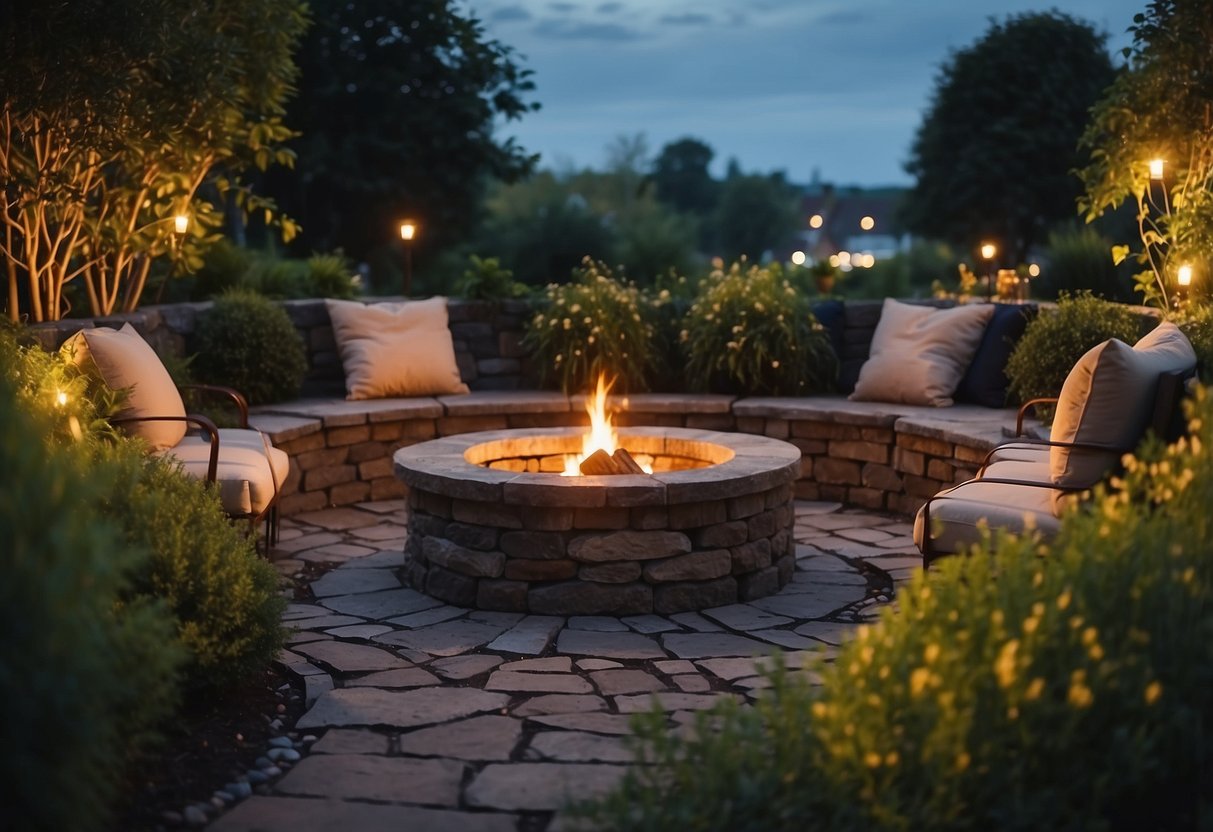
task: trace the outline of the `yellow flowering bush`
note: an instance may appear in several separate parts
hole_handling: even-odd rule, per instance
[[[650,307],[635,284],[616,278],[605,264],[586,258],[569,283],[549,285],[537,311],[530,321],[524,343],[531,349],[534,362],[543,382],[558,384],[566,392],[584,392],[590,389],[600,372],[616,380],[617,391],[647,389],[647,381],[654,374],[655,354],[652,344],[654,329]]]
[[[699,390],[744,395],[804,395],[833,389],[837,374],[837,360],[825,330],[812,314],[808,299],[787,280],[778,264],[762,267],[734,263],[728,270],[717,269],[705,279],[687,315],[682,335],[687,355],[687,378]]]
[[[999,533],[966,557],[946,558],[898,593],[898,611],[887,610],[820,669],[823,683],[816,690],[777,684],[771,699],[754,710],[713,713],[689,740],[657,739],[655,724],[642,725],[639,743],[662,751],[595,810],[607,830],[859,830],[1200,829],[1213,814],[1213,488],[1213,400],[1202,387],[1192,403],[1189,436],[1166,448],[1149,443],[1127,460],[1124,475],[1063,518],[1061,532],[1051,543]],[[715,775],[724,769],[738,775],[733,785]]]

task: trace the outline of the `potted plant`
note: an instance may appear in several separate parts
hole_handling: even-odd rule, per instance
[[[839,275],[839,268],[828,260],[824,258],[815,262],[807,268],[809,275],[813,278],[818,294],[825,296],[832,294],[837,279]]]

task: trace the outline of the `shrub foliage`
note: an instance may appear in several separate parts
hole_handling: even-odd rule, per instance
[[[200,319],[196,333],[197,354],[191,366],[194,374],[200,381],[233,387],[243,392],[251,404],[271,403],[297,397],[307,370],[306,351],[300,335],[283,309],[265,298],[247,291],[232,290],[220,297],[209,312]]]
[[[637,830],[858,830],[1204,829],[1213,806],[1213,564],[1208,554],[1213,532],[1208,506],[1213,504],[1213,401],[1203,387],[1195,397],[1189,436],[1166,448],[1152,443],[1126,459],[1126,474],[1063,518],[1060,535],[1050,543],[1000,534],[965,556],[944,559],[899,594],[899,612],[886,611],[820,669],[823,684],[817,690],[777,681],[772,695],[752,710],[724,709],[708,715],[688,740],[673,739],[655,714],[639,725],[639,744],[658,765],[635,767],[617,792],[589,812],[604,829]]]

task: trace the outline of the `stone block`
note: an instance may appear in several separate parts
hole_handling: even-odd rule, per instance
[[[669,529],[690,529],[722,523],[728,520],[727,505],[723,500],[714,500],[706,502],[688,503],[668,506]]]
[[[762,431],[763,435],[773,438],[782,440],[787,439],[790,435],[790,422],[785,419],[770,418],[766,420],[766,423]]]
[[[860,432],[862,440],[866,442],[879,443],[890,446],[894,444],[895,437],[894,430],[890,428],[866,427],[862,427]]]
[[[685,424],[686,428],[720,431],[734,431],[734,421],[731,414],[710,414],[690,413],[686,415]]]
[[[482,358],[475,363],[480,375],[491,376],[516,375],[521,371],[521,364],[517,358]]]
[[[786,528],[784,528],[771,537],[772,560],[777,560],[787,555],[795,553],[795,541],[791,531]]]
[[[930,459],[927,465],[926,476],[940,481],[949,483],[953,481],[955,476],[955,469],[949,462],[939,459]]]
[[[477,597],[478,579],[447,570],[439,566],[431,565],[427,570],[425,580],[425,593],[435,598],[456,606],[467,607],[473,606]]]
[[[476,607],[480,609],[511,612],[525,612],[527,608],[527,598],[528,584],[524,582],[498,579],[485,579],[478,582],[476,601]]]
[[[924,477],[912,476],[906,476],[904,479],[904,492],[910,495],[925,498],[932,497],[942,489],[945,485],[941,481]]]
[[[744,602],[771,595],[778,591],[780,587],[779,578],[779,569],[773,565],[758,571],[737,576],[738,592],[738,600]]]
[[[850,440],[829,441],[828,454],[831,458],[849,459],[884,464],[889,460],[889,444]]]
[[[785,504],[793,498],[794,487],[793,483],[788,482],[771,489],[765,493],[765,508],[773,508]]]
[[[826,501],[845,502],[847,495],[847,488],[842,485],[820,483],[818,486],[819,500]]]
[[[433,536],[445,538],[449,522],[445,519],[419,510],[411,513],[408,526],[410,533],[415,536]]]
[[[337,484],[354,481],[357,476],[356,468],[351,465],[336,465],[304,471],[303,491],[314,491],[323,490]]]
[[[761,435],[765,433],[765,425],[766,421],[763,417],[746,416],[736,417],[736,432]]]
[[[872,463],[863,466],[862,473],[862,483],[865,487],[885,491],[900,492],[903,486],[902,479],[896,470],[889,466]]]
[[[284,496],[279,500],[279,510],[285,517],[318,510],[327,507],[327,493],[319,492],[300,493]]]
[[[644,569],[644,579],[651,583],[685,581],[702,581],[716,579],[730,574],[732,569],[732,559],[728,549],[695,552],[645,564]]]
[[[394,476],[374,479],[370,483],[370,500],[377,501],[403,497],[405,493],[405,487],[403,483],[398,480]]]
[[[885,504],[886,491],[872,488],[860,487],[849,488],[847,502],[859,507],[877,510],[883,509]]]
[[[414,489],[410,494],[410,505],[432,515],[449,519],[452,515],[452,503],[451,498],[429,492]]]
[[[294,459],[305,453],[325,448],[325,434],[321,431],[280,443],[274,444]]]
[[[442,534],[450,541],[466,548],[484,551],[498,549],[499,530],[493,527],[479,525],[460,522],[453,522],[446,526]]]
[[[767,510],[748,519],[747,524],[747,539],[752,541],[764,538],[769,538],[779,529],[777,510]]]
[[[748,538],[748,526],[744,520],[736,520],[710,526],[697,530],[694,534],[695,548],[704,549],[724,548],[744,543]]]
[[[818,500],[820,495],[820,489],[817,483],[802,480],[796,483],[796,498],[801,500],[814,501]]]
[[[613,530],[630,528],[630,512],[629,508],[598,507],[596,508],[575,508],[573,527],[577,529],[608,529]]]
[[[572,529],[575,514],[573,508],[551,507],[530,507],[522,514],[523,526],[527,530],[560,531]]]
[[[349,452],[347,448],[334,449],[324,448],[319,450],[306,451],[293,456],[293,460],[298,464],[301,470],[306,472],[311,470],[344,464],[348,461]]]
[[[727,499],[727,508],[729,520],[734,520],[750,517],[763,511],[765,507],[765,495],[761,493],[756,493]]]
[[[353,446],[348,449],[346,462],[357,464],[373,460],[388,459],[390,466],[391,447],[387,442],[377,441],[368,441]]]
[[[403,438],[403,425],[399,422],[385,422],[371,425],[371,440],[379,442],[395,442]]]
[[[654,613],[669,614],[704,609],[732,604],[738,600],[738,583],[731,575],[710,581],[664,584],[655,588],[653,600]]]
[[[625,561],[613,563],[585,564],[581,566],[577,576],[582,580],[599,583],[610,583],[617,584],[634,582],[640,579],[642,572],[641,563]]]
[[[554,560],[566,558],[566,546],[565,539],[560,533],[533,531],[507,531],[500,535],[500,549],[512,558],[544,560]]]
[[[475,416],[463,416],[443,417],[437,421],[437,431],[440,436],[451,436],[456,434],[481,431],[502,430],[508,428],[508,422],[505,415],[477,415]]]
[[[984,449],[958,444],[954,448],[954,457],[957,461],[980,464],[984,462],[989,452]]]
[[[563,581],[574,577],[578,574],[579,564],[571,560],[538,560],[512,559],[505,563],[503,577],[510,580],[525,581]]]
[[[897,438],[897,447],[933,456],[951,458],[953,454],[953,445],[942,440],[905,433],[898,433]]]
[[[506,555],[501,552],[487,552],[468,549],[442,537],[427,536],[422,543],[422,554],[430,564],[473,577],[501,577],[506,563]]]
[[[926,499],[905,494],[889,494],[887,497],[886,506],[887,510],[910,516],[915,515]]]
[[[777,559],[774,564],[777,571],[778,579],[778,583],[781,588],[790,582],[795,572],[795,559],[794,555],[789,554]]]
[[[471,500],[453,499],[451,509],[452,518],[460,521],[478,524],[497,526],[501,528],[522,529],[521,515],[518,506],[505,505],[498,503]]]
[[[729,548],[732,562],[732,574],[737,575],[750,572],[768,567],[771,562],[771,541],[767,539],[760,539]]]
[[[793,438],[788,440],[792,444],[801,450],[802,454],[815,456],[825,454],[828,448],[828,440],[814,439]]]
[[[814,479],[820,484],[845,485],[858,485],[861,481],[861,469],[859,463],[852,461],[826,457],[815,460],[814,465]]]
[[[921,453],[898,447],[894,453],[894,466],[897,471],[908,474],[920,476],[926,471],[926,457]]]
[[[665,529],[669,527],[669,518],[667,510],[663,507],[636,507],[631,510],[631,527],[638,530],[646,530]]]
[[[359,481],[354,481],[335,485],[329,489],[329,505],[335,506],[349,505],[367,500],[370,496],[371,488],[369,482]]]
[[[576,581],[532,587],[528,592],[528,608],[531,613],[553,615],[637,615],[653,612],[653,589],[647,585],[639,583],[627,584],[607,584]]]
[[[860,429],[855,426],[823,421],[798,419],[790,422],[790,433],[792,437],[808,439],[846,440],[861,439]]]
[[[691,541],[686,535],[678,532],[660,530],[644,531],[627,530],[595,534],[588,534],[575,537],[568,543],[568,553],[573,559],[590,563],[652,560],[691,552]]]
[[[391,457],[386,455],[381,457],[362,462],[357,465],[358,478],[367,481],[382,477],[390,477],[394,475],[394,469]]]
[[[400,438],[416,441],[422,441],[432,439],[438,436],[438,425],[435,419],[410,419],[399,423]]]
[[[326,433],[326,442],[329,448],[343,447],[371,440],[371,430],[369,425],[358,425],[330,428]]]

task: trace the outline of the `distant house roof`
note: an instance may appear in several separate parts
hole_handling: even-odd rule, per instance
[[[897,224],[896,213],[900,193],[839,193],[827,187],[818,192],[806,194],[802,199],[803,228],[808,230],[804,237],[811,249],[810,253],[816,260],[845,249],[885,249],[896,246],[896,242],[903,232]],[[816,215],[822,216],[822,225],[815,230],[809,221]],[[862,228],[862,220],[869,216],[873,221],[871,229]]]

